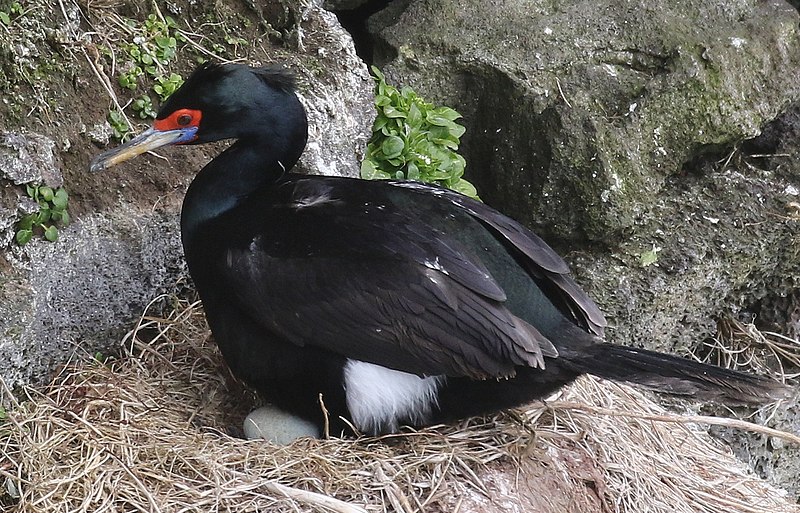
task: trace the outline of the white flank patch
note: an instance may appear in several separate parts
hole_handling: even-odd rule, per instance
[[[437,392],[446,379],[445,375],[422,378],[413,374],[390,369],[377,365],[356,360],[348,360],[344,370],[346,401],[355,426],[362,432],[372,434],[396,431],[402,421],[414,424],[422,424],[428,422],[432,409],[437,403]]]

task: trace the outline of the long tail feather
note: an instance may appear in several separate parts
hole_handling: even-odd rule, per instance
[[[605,343],[600,343],[582,347],[580,352],[562,352],[561,359],[567,366],[580,373],[589,373],[607,379],[630,382],[663,392],[732,404],[763,404],[787,397],[790,389],[780,383],[767,378],[700,363],[684,358],[657,352]]]

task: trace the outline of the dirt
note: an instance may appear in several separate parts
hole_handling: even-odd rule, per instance
[[[4,91],[4,102],[0,102],[0,128],[9,131],[35,132],[52,138],[61,149],[65,186],[71,197],[69,209],[74,221],[87,215],[108,210],[123,200],[146,208],[176,210],[193,175],[219,150],[214,146],[162,151],[163,158],[147,156],[97,175],[88,173],[88,164],[95,155],[119,142],[111,140],[106,144],[93,142],[88,133],[105,123],[113,103],[101,80],[107,80],[113,85],[120,104],[124,105],[148,90],[151,83],[146,81],[134,92],[118,87],[112,64],[124,66],[124,54],[120,48],[127,42],[112,22],[112,14],[129,17],[142,22],[152,10],[151,3],[146,1],[130,1],[117,8],[82,6],[80,12],[55,9],[47,2],[37,0],[26,3],[25,14],[12,19],[2,46],[15,49],[5,55],[0,78]],[[246,40],[261,44],[245,51],[263,50],[262,27],[255,12],[243,3],[232,2],[221,7],[185,0],[170,3],[172,12],[182,28],[190,31],[203,23],[216,23],[205,33],[213,37],[229,31]],[[194,67],[196,55],[185,44],[169,70],[186,77]],[[133,113],[126,109],[138,132],[147,127],[150,121],[135,120]],[[112,62],[103,46],[108,41],[120,62]],[[227,45],[225,57],[235,58],[240,49]],[[80,35],[96,31],[100,33],[90,38]],[[12,200],[3,194],[3,205]],[[32,55],[25,47],[36,48]],[[100,74],[91,65],[90,60],[96,65]],[[75,30],[74,35],[68,34],[70,28]]]
[[[551,449],[546,453],[539,450],[519,456],[516,460],[506,459],[493,462],[476,475],[485,488],[481,493],[469,487],[454,493],[449,502],[437,505],[436,512],[486,513],[501,511],[512,513],[603,513],[611,511],[605,501],[603,473],[594,460],[571,441],[564,439],[557,449]]]

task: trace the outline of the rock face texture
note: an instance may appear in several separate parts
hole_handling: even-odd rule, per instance
[[[391,8],[373,17],[370,24],[377,37],[376,61],[399,81],[460,109],[472,129],[463,140],[474,176],[488,197],[505,203],[517,217],[563,237],[581,237],[600,242],[615,239],[645,220],[666,179],[702,152],[755,136],[800,90],[795,77],[800,66],[798,13],[784,2],[664,2],[649,6],[622,0],[594,2],[502,2],[424,0],[411,3],[400,15]]]

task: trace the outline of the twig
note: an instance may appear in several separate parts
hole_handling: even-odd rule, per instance
[[[800,445],[800,435],[763,426],[743,420],[699,415],[663,415],[643,414],[628,412],[621,412],[609,409],[571,402],[559,401],[547,402],[546,407],[556,410],[575,410],[595,414],[626,418],[633,418],[661,422],[685,424],[695,423],[728,427],[767,435]]]
[[[345,502],[335,498],[317,493],[290,487],[276,482],[269,482],[264,485],[269,491],[307,504],[324,508],[339,513],[367,513],[365,509]]]
[[[561,86],[560,81],[557,77],[556,79],[557,87],[561,97],[568,107],[572,108],[572,106],[568,99],[566,97],[563,91]]]

